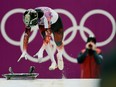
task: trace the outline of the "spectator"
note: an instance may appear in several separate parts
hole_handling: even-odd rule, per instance
[[[96,47],[96,38],[93,36],[89,36],[87,40],[86,46],[85,49],[83,49],[80,53],[77,58],[77,61],[80,65],[81,63],[81,78],[99,78],[100,76],[100,66],[102,62],[103,58],[101,52],[101,50],[100,49]]]

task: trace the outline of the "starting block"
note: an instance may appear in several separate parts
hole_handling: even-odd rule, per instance
[[[36,73],[33,73],[33,72],[35,68],[34,66],[31,66],[29,72],[30,73],[14,73],[11,67],[9,67],[9,72],[11,73],[1,75],[6,78],[8,80],[31,80],[36,79],[36,77],[40,74]]]

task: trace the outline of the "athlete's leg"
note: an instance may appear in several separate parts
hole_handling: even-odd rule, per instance
[[[41,35],[42,35],[43,39],[43,44],[41,48],[40,49],[37,54],[38,54],[38,57],[44,57],[43,56],[43,52],[45,49],[48,54],[50,58],[52,63],[51,64],[49,68],[49,70],[54,70],[56,67],[56,62],[54,58],[53,52],[52,51],[52,47],[50,42],[51,36],[51,30],[49,29],[47,30],[43,27],[45,26],[39,26]],[[42,55],[42,56],[41,56],[41,55]]]
[[[63,29],[63,25],[60,17],[59,17],[56,23],[52,24],[51,29],[53,33],[54,37],[54,40],[56,44],[58,53],[57,53],[58,67],[60,70],[63,70],[64,66],[62,54],[63,54],[64,46],[62,41],[63,39],[63,33],[64,33]]]
[[[57,63],[58,61],[58,68],[61,70],[63,70],[64,66],[63,57],[62,56],[64,48],[63,41],[62,43],[63,35],[63,29],[61,28],[58,32],[54,32],[53,36],[54,34],[54,39],[56,44],[58,53],[57,53],[56,57],[57,55],[57,61],[58,59]]]

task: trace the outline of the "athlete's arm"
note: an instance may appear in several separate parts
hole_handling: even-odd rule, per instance
[[[49,18],[44,17],[44,28],[48,29],[49,28],[51,27],[50,20]]]
[[[28,43],[29,38],[31,29],[30,27],[26,27],[25,30],[25,32],[23,42],[23,51],[27,51]]]

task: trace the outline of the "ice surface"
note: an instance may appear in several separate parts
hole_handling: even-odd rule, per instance
[[[4,78],[0,78],[0,87],[99,87],[99,81],[101,80],[97,79],[42,79],[28,80],[7,80]]]

